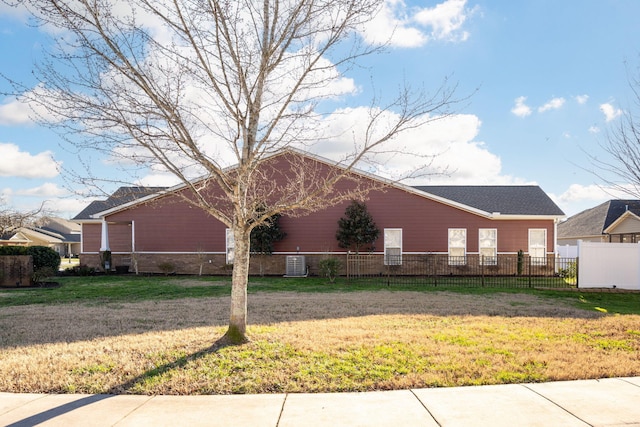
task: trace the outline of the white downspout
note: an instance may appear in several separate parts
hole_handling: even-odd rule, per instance
[[[132,253],[135,253],[136,250],[135,245],[135,221],[132,220],[131,223],[131,249]]]

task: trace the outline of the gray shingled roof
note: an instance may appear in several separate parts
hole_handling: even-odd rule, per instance
[[[564,212],[559,208],[539,186],[443,186],[419,186],[413,187],[419,190],[428,193],[468,206],[490,213],[497,212],[504,215],[525,215],[564,216]]]
[[[490,213],[498,212],[504,215],[539,215],[564,216],[563,212],[548,196],[539,186],[414,186],[415,189]],[[72,219],[75,220],[92,219],[92,215],[138,199],[165,189],[165,187],[121,187],[106,200],[93,202]]]
[[[80,220],[93,219],[92,215],[112,208],[130,202],[166,189],[166,187],[120,187],[106,200],[92,202],[77,215],[72,220]]]
[[[591,208],[574,215],[558,225],[558,238],[577,238],[581,237],[602,235],[606,229],[626,211],[628,210],[640,216],[640,200],[620,200],[619,199],[605,202],[593,208]]]

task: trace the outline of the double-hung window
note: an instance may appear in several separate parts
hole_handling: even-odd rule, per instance
[[[497,265],[497,229],[485,229],[481,228],[479,231],[479,247],[480,265]]]
[[[384,229],[384,265],[402,265],[402,229]]]
[[[235,255],[235,242],[233,232],[231,229],[227,228],[225,238],[226,236],[226,264],[233,264]]]
[[[529,256],[531,257],[531,261],[533,265],[546,265],[546,255],[547,251],[546,244],[547,238],[546,233],[546,229],[529,229]]]
[[[454,229],[448,229],[448,243],[449,265],[466,265],[466,229],[461,229],[458,228]]]

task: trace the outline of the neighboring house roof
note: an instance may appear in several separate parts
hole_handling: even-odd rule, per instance
[[[640,200],[610,200],[592,208],[588,209],[573,216],[558,225],[558,238],[577,238],[603,235],[608,228],[626,212],[629,211],[636,215],[640,215]]]
[[[120,187],[111,195],[105,200],[91,202],[89,205],[73,218],[73,220],[90,220],[94,219],[92,215],[96,214],[115,207],[125,204],[161,191],[167,189],[164,187]]]
[[[419,186],[413,187],[419,190],[428,193],[468,206],[490,213],[499,213],[503,215],[532,215],[555,216],[564,216],[564,212],[556,205],[540,187],[531,185],[525,186]]]
[[[23,244],[44,243],[48,244],[77,243],[81,243],[80,224],[62,218],[52,217],[43,218],[40,226],[21,227],[14,232],[11,236],[4,240],[5,243],[14,244]]]
[[[40,221],[40,226],[39,228],[43,229],[48,230],[62,234],[72,234],[81,232],[81,227],[79,223],[69,220],[63,218],[55,217],[47,217]]]
[[[62,235],[52,232],[48,232],[44,230],[36,228],[28,228],[24,227],[19,229],[16,233],[10,240],[23,242],[25,241],[29,243],[38,242],[45,242],[49,244],[56,244],[63,243],[64,239]]]

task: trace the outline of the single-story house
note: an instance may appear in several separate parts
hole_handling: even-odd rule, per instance
[[[617,200],[608,201],[574,215],[558,225],[558,244],[576,246],[578,240],[589,242],[640,243],[640,200]]]
[[[78,256],[80,252],[81,240],[81,228],[79,223],[56,217],[48,217],[42,219],[37,226],[19,228],[4,240],[0,240],[0,245],[5,246],[45,246],[54,249],[61,257]]]
[[[543,260],[555,255],[557,225],[564,214],[540,187],[532,185],[522,186],[411,186],[389,182],[366,173],[356,172],[358,179],[375,184],[365,203],[380,232],[372,253],[387,261],[394,255],[393,262],[401,264],[403,257],[424,254],[447,254],[462,263],[468,257],[483,257],[489,264],[504,254],[515,255],[520,251]],[[217,274],[226,269],[234,246],[229,231],[224,224],[179,197],[180,192],[190,191],[185,185],[170,188],[122,187],[106,200],[93,202],[73,219],[82,225],[81,264],[99,267],[101,251],[110,250],[114,266],[121,264],[134,265],[139,272],[160,272],[159,265],[172,263],[178,273]],[[287,257],[305,256],[311,274],[317,273],[317,260],[327,256],[346,256],[347,251],[339,246],[335,236],[338,223],[350,201],[303,215],[282,215],[279,225],[287,237],[275,243],[273,254],[262,268],[265,274],[286,274]],[[263,171],[264,175],[280,176],[273,179],[290,179],[287,156],[294,155],[308,164],[308,169],[328,173],[338,167],[335,163],[312,154],[288,151],[272,156],[272,172]],[[215,188],[209,184],[201,186],[207,194],[215,194]],[[257,272],[252,260],[252,272]]]

